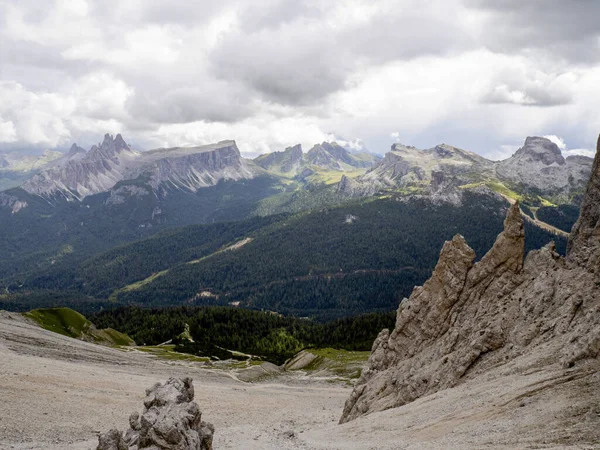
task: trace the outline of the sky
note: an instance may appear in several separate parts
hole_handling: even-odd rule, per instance
[[[208,1],[168,0],[0,0],[0,151],[26,151],[69,147],[74,141],[87,148],[109,133],[121,133],[136,149],[203,144],[232,138],[246,157],[301,143],[306,150],[317,142],[336,140],[348,146],[384,154],[395,141],[425,149],[444,142],[497,160],[510,156],[529,135],[550,136],[566,154],[592,154],[600,128],[600,0],[230,0]]]

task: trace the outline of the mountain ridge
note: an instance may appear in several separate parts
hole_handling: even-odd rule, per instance
[[[221,179],[229,179],[236,180],[253,178],[255,173],[249,165],[245,163],[234,141],[222,141],[216,144],[196,147],[159,149],[143,152],[134,151],[124,140],[120,133],[114,137],[106,133],[101,144],[92,146],[88,152],[82,154],[80,147],[72,148],[68,155],[82,155],[76,158],[70,158],[63,166],[54,166],[42,171],[23,184],[23,189],[30,193],[44,197],[63,196],[68,199],[80,200],[90,195],[108,191],[121,181],[132,180],[144,175],[155,190],[163,183],[193,191],[201,187],[214,185]]]

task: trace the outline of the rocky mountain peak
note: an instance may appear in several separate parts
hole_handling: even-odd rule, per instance
[[[80,154],[81,148],[71,147],[77,157],[70,157],[58,164],[38,173],[22,185],[23,189],[32,194],[48,197],[59,195],[68,198],[82,199],[86,196],[108,191],[121,181],[134,180],[143,174],[154,190],[163,185],[171,188],[195,192],[199,188],[215,185],[220,179],[235,180],[254,178],[254,171],[241,156],[235,142],[230,140],[208,145],[193,147],[162,148],[143,152],[136,152],[126,143],[121,134],[114,136],[106,134],[102,142],[92,147],[89,152]]]
[[[291,172],[298,170],[302,163],[304,157],[301,144],[296,145],[291,147],[287,147],[284,151],[278,151],[261,155],[253,160],[254,162],[265,169],[270,170],[278,170],[284,173]]]
[[[586,190],[584,198],[581,207],[580,217],[574,226],[569,239],[567,251],[567,260],[580,266],[586,266],[592,270],[597,270],[600,259],[600,135],[597,144],[597,149],[592,169],[592,175]]]
[[[436,145],[433,150],[439,157],[444,158],[450,158],[454,156],[456,152],[456,148],[446,144],[439,144],[441,145]]]
[[[100,145],[100,148],[104,150],[110,150],[118,152],[122,150],[131,150],[130,146],[125,142],[121,134],[117,134],[113,139],[113,136],[107,133],[104,137],[103,141]]]
[[[110,158],[124,151],[131,152],[131,148],[124,140],[120,133],[114,137],[107,133],[104,137],[102,142],[98,145],[93,145],[90,149],[88,156],[90,159],[94,160]]]
[[[394,331],[383,330],[374,343],[367,370],[363,372],[344,408],[340,423],[346,422],[366,413],[397,407],[444,388],[454,386],[483,354],[496,350],[506,343],[507,332],[498,318],[498,297],[506,295],[508,289],[514,286],[523,268],[524,242],[523,222],[517,202],[508,209],[503,229],[493,246],[480,261],[474,264],[475,253],[460,234],[444,244],[437,264],[430,279],[422,287],[415,287],[409,299],[403,300],[399,307]]]
[[[546,165],[550,165],[554,164],[563,165],[565,164],[565,160],[560,150],[556,144],[547,138],[533,136],[535,137],[527,137],[522,147],[515,153],[515,156],[525,157],[532,161],[541,161]]]
[[[391,151],[400,152],[411,150],[416,150],[416,147],[399,143],[396,143],[391,146]]]
[[[527,189],[531,189],[535,192],[545,192],[551,195],[557,202],[566,202],[575,195],[579,194],[588,181],[591,167],[591,159],[583,157],[569,157],[565,159],[557,145],[545,137],[527,137],[523,146],[510,157],[494,164],[496,175],[502,182],[516,183]]]
[[[291,147],[287,147],[285,151],[290,153],[291,158],[294,160],[298,160],[302,159],[303,153],[301,144],[297,144]]]
[[[69,150],[68,154],[67,152],[67,157],[71,158],[72,157],[80,154],[82,155],[86,153],[86,150],[79,146],[75,143],[73,143]]]

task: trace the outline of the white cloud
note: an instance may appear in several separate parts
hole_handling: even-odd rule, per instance
[[[575,155],[579,155],[588,156],[586,157],[594,158],[595,154],[595,150],[587,149],[570,149],[562,152],[565,157]]]
[[[3,121],[0,116],[0,142],[7,143],[17,142],[17,134],[16,129],[13,122],[9,120],[10,121]]]
[[[151,141],[157,146],[177,146],[206,144],[234,138],[241,152],[248,157],[269,151],[282,150],[291,145],[300,143],[306,150],[318,142],[335,140],[335,135],[323,132],[311,119],[302,117],[284,118],[279,118],[272,116],[257,117],[233,124],[198,122],[180,124],[162,125],[152,136]]]
[[[583,148],[568,148],[563,138],[555,135],[545,135],[544,137],[550,140],[556,144],[562,153],[565,157],[573,155],[580,155],[587,156],[593,158],[595,154],[594,150]]]
[[[0,135],[5,142],[43,146],[62,145],[76,139],[84,146],[96,141],[106,132],[120,132],[141,146],[195,144],[233,137],[247,154],[281,149],[299,142],[306,146],[341,135],[346,143],[382,153],[401,137],[404,143],[427,148],[442,141],[500,159],[528,135],[555,135],[579,149],[593,148],[600,124],[596,98],[600,97],[600,65],[596,2],[547,0],[493,2],[489,0],[431,0],[425,5],[419,0],[350,0],[346,1],[234,0],[188,2],[184,0],[73,1],[0,0],[0,97]],[[533,12],[542,18],[530,21]]]
[[[566,143],[565,142],[563,138],[555,135],[546,135],[542,137],[544,137],[548,139],[557,145],[560,150],[563,151],[567,149]]]

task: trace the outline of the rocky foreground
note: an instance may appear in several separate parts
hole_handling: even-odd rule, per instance
[[[399,307],[395,329],[382,331],[375,342],[368,365],[346,403],[340,422],[345,423],[374,412],[400,407],[416,400],[465,383],[477,383],[502,374],[511,383],[510,375],[528,376],[543,372],[554,374],[538,381],[536,388],[505,402],[516,410],[546,391],[568,396],[569,400],[558,410],[543,404],[533,413],[542,420],[538,427],[545,432],[545,444],[600,445],[600,392],[598,356],[600,349],[600,138],[598,150],[578,221],[572,230],[566,259],[557,254],[552,243],[529,254],[523,263],[524,243],[523,221],[517,203],[508,210],[504,230],[498,237],[493,247],[480,261],[475,263],[475,253],[459,234],[444,245],[432,277],[421,287],[416,287],[408,300],[403,301]],[[518,439],[514,434],[506,437],[507,441]]]

